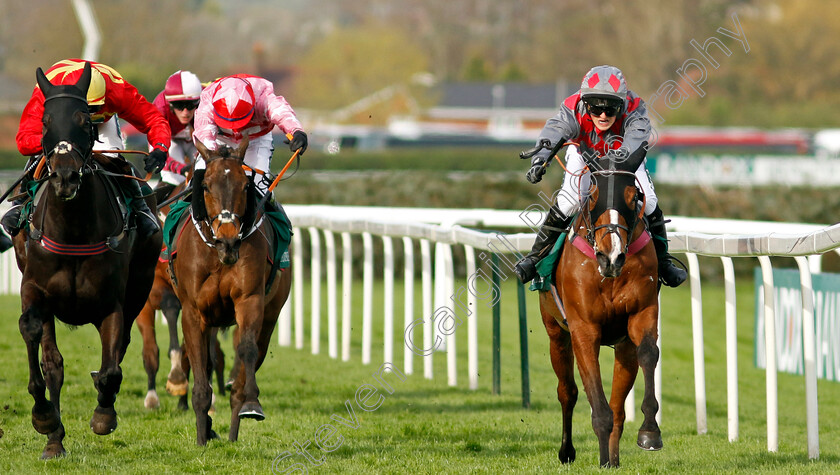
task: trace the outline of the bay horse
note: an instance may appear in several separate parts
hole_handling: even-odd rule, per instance
[[[16,259],[23,276],[20,290],[22,314],[19,320],[19,328],[27,349],[30,375],[28,389],[34,400],[32,423],[36,431],[47,436],[47,443],[41,458],[53,458],[66,454],[62,442],[66,433],[61,418],[60,394],[64,379],[64,360],[56,344],[55,319],[73,326],[93,324],[99,332],[102,348],[101,367],[90,374],[98,393],[98,404],[89,423],[93,432],[100,435],[110,434],[117,428],[117,416],[114,405],[123,377],[120,365],[130,340],[131,327],[150,290],[162,239],[160,231],[142,239],[126,218],[115,197],[115,191],[99,163],[125,170],[126,162],[121,158],[91,153],[97,134],[91,123],[86,97],[91,75],[88,62],[76,85],[52,85],[39,67],[36,73],[37,82],[45,97],[43,119],[43,162],[47,177],[40,179],[42,191],[34,195],[35,208],[28,226],[15,236]],[[146,198],[150,206],[154,206],[154,196]],[[42,352],[39,362],[39,344]]]
[[[186,352],[194,373],[192,404],[196,415],[197,445],[205,445],[209,439],[217,438],[208,412],[211,401],[211,388],[209,382],[209,359],[211,328],[238,325],[234,335],[235,360],[234,365],[235,378],[230,391],[231,417],[229,441],[237,441],[241,417],[263,420],[265,416],[258,399],[259,391],[255,376],[266,356],[268,346],[281,309],[288,297],[291,285],[291,272],[283,270],[277,278],[271,273],[278,272],[267,259],[274,239],[267,219],[258,219],[261,210],[256,210],[254,184],[245,173],[243,159],[249,141],[246,136],[235,150],[224,146],[211,151],[198,141],[196,146],[205,161],[206,169],[202,179],[193,178],[193,186],[203,193],[199,197],[193,192],[191,218],[179,233],[173,267],[177,295],[182,305],[182,327]],[[197,201],[205,209],[196,214]]]
[[[144,399],[144,406],[148,409],[156,409],[161,405],[156,389],[156,379],[160,363],[159,349],[156,338],[155,315],[157,310],[161,310],[167,322],[169,335],[168,356],[170,360],[170,370],[167,375],[165,388],[168,393],[179,398],[178,409],[188,410],[187,399],[189,365],[184,357],[178,330],[178,321],[181,310],[181,304],[177,297],[168,271],[169,263],[167,250],[163,249],[156,265],[153,284],[145,305],[136,319],[136,323],[142,338],[142,356],[147,378],[147,393]],[[224,355],[218,340],[214,335],[214,350],[211,354],[211,360],[216,373],[220,395],[225,395],[224,375]],[[181,193],[186,187],[187,181],[171,189],[162,188],[156,189],[156,199],[161,203]],[[163,221],[169,209],[168,205],[158,209],[159,218]],[[161,189],[166,193],[158,193]]]
[[[573,373],[575,360],[591,409],[592,426],[599,443],[600,466],[619,467],[619,443],[625,423],[624,402],[633,385],[641,365],[645,386],[642,408],[644,420],[639,430],[637,444],[645,450],[659,450],[662,446],[661,432],[655,418],[659,405],[654,394],[654,370],[659,358],[659,350],[656,343],[658,334],[658,290],[657,257],[643,218],[643,207],[638,197],[634,173],[645,158],[645,146],[638,151],[622,160],[593,158],[590,150],[581,150],[587,160],[593,185],[588,199],[582,201],[582,209],[572,226],[554,274],[555,287],[539,296],[542,319],[550,340],[550,358],[558,380],[557,392],[562,408],[562,441],[558,456],[563,464],[574,461],[576,454],[572,441],[572,415],[578,393]],[[614,346],[615,357],[611,395],[608,403],[602,385],[599,355],[601,346]]]

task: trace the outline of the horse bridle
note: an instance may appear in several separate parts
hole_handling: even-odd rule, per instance
[[[75,154],[81,161],[81,165],[79,169],[76,173],[80,180],[87,169],[88,163],[91,158],[93,149],[97,134],[93,124],[89,122],[89,140],[88,149],[84,152],[80,151],[78,146],[66,140],[59,141],[53,148],[47,151],[44,145],[44,138],[42,135],[41,142],[42,150],[44,150],[44,158],[47,169],[47,176],[51,176],[54,172],[51,169],[50,160],[52,156],[59,153],[64,154]],[[71,98],[79,100],[83,102],[87,105],[87,98],[78,95],[67,93],[61,93],[45,98],[45,103],[52,99],[61,98]]]
[[[586,240],[591,246],[595,247],[595,232],[601,229],[606,229],[606,234],[616,234],[622,243],[622,252],[627,253],[630,243],[631,233],[637,226],[641,219],[644,208],[642,207],[639,213],[633,213],[633,218],[632,223],[627,226],[615,223],[608,223],[592,227],[592,216],[590,212],[582,213],[583,218],[586,223]],[[638,180],[633,172],[618,170],[604,170],[590,171],[591,175],[620,175],[633,176],[636,181]],[[627,233],[627,239],[623,239],[618,231],[623,230]],[[608,196],[607,201],[612,203],[612,197]],[[612,193],[615,191],[611,189],[607,193]]]
[[[202,221],[210,231],[210,239],[199,229],[202,238],[208,246],[212,246],[212,242],[217,241],[216,230],[223,224],[235,224],[238,222],[236,238],[242,240],[246,237],[245,232],[249,230],[253,223],[249,223],[249,229],[245,229],[246,222],[243,217],[226,209],[222,209],[219,214],[211,218],[209,216],[204,218]],[[249,178],[250,186],[255,186],[252,179]],[[247,214],[247,206],[251,205],[246,202],[246,216]],[[243,163],[243,169],[246,167]],[[218,222],[218,226],[214,225]]]

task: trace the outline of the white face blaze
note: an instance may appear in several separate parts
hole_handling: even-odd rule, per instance
[[[616,233],[611,233],[611,249],[609,255],[609,262],[614,262],[620,253],[622,253],[620,236]],[[619,213],[615,210],[609,210],[610,216],[610,223],[613,225],[619,225]]]

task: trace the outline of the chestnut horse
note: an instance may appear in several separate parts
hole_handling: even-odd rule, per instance
[[[274,236],[267,219],[259,219],[261,210],[254,210],[255,194],[253,181],[245,174],[243,159],[248,143],[246,136],[236,150],[221,145],[220,150],[210,151],[200,142],[195,143],[206,165],[203,179],[193,178],[193,185],[203,192],[201,196],[192,195],[192,222],[188,222],[179,234],[173,268],[177,295],[182,305],[182,326],[186,351],[194,372],[192,403],[196,415],[197,445],[205,445],[208,439],[216,438],[208,412],[211,401],[211,388],[209,382],[209,352],[211,344],[211,328],[238,325],[234,336],[235,357],[234,368],[236,376],[230,392],[231,418],[229,440],[237,441],[241,417],[263,420],[265,416],[258,398],[259,391],[255,376],[266,356],[269,343],[281,309],[288,297],[291,284],[291,273],[284,269],[276,279],[272,274],[278,270],[266,259],[273,247]],[[203,204],[204,211],[196,212],[197,203]]]
[[[157,409],[161,403],[156,391],[156,378],[160,363],[159,348],[156,340],[155,315],[157,310],[161,310],[167,322],[169,337],[168,355],[170,359],[170,370],[167,376],[166,390],[170,395],[179,397],[178,409],[188,410],[187,397],[189,365],[183,354],[178,333],[178,321],[181,309],[181,304],[177,297],[169,275],[168,253],[164,248],[156,266],[153,285],[145,305],[136,319],[137,326],[141,334],[143,343],[142,355],[147,378],[147,393],[144,400],[144,406],[148,409]],[[216,373],[220,395],[225,395],[224,375],[224,354],[217,338],[214,337],[214,351],[210,356]],[[186,181],[170,190],[163,187],[164,194],[160,193],[161,188],[156,189],[156,196],[159,202],[164,202],[167,198],[176,196],[184,190]],[[169,207],[165,206],[157,210],[160,218],[164,220]]]
[[[16,259],[23,275],[20,293],[22,312],[18,325],[27,349],[30,375],[28,389],[35,401],[31,420],[36,431],[47,436],[47,443],[41,458],[53,458],[64,454],[63,440],[65,432],[61,417],[60,393],[64,380],[64,362],[56,344],[55,319],[70,325],[93,324],[99,332],[102,346],[100,369],[91,373],[98,395],[98,403],[90,422],[93,433],[108,435],[118,427],[114,405],[123,377],[120,366],[130,339],[131,327],[151,288],[156,261],[163,237],[159,231],[143,239],[128,223],[114,196],[113,187],[104,176],[128,165],[122,158],[91,154],[96,132],[91,123],[86,97],[92,71],[88,62],[76,85],[52,85],[39,67],[36,74],[38,84],[45,97],[43,118],[44,130],[42,141],[46,178],[40,179],[42,192],[35,196],[36,206],[29,223],[15,238]],[[105,172],[98,162],[105,162],[111,171]],[[154,207],[154,196],[148,196],[149,205]],[[39,362],[39,344],[43,353]]]
[[[599,442],[600,466],[619,467],[619,444],[625,421],[624,402],[632,388],[640,365],[643,371],[645,386],[642,408],[644,420],[639,430],[637,442],[642,449],[657,450],[662,447],[661,433],[655,418],[659,406],[654,394],[654,370],[659,358],[659,350],[656,343],[658,332],[658,289],[657,258],[643,219],[643,207],[638,199],[634,173],[645,158],[645,147],[622,161],[609,158],[588,160],[593,186],[588,200],[583,201],[581,212],[574,223],[554,274],[556,287],[549,292],[540,292],[540,307],[543,321],[550,339],[550,358],[558,380],[557,394],[562,407],[563,432],[559,458],[564,464],[574,461],[576,453],[572,441],[572,415],[578,393],[573,372],[574,358],[592,410],[592,425]],[[602,385],[599,356],[600,346],[614,346],[615,358],[611,396],[608,404]]]

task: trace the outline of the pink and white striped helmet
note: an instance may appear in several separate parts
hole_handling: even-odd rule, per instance
[[[180,101],[186,101],[199,100],[202,89],[201,83],[198,77],[194,74],[188,71],[179,70],[174,73],[167,79],[164,91],[164,97],[167,102]]]
[[[217,126],[227,129],[236,130],[244,128],[253,116],[255,104],[255,96],[252,85],[244,78],[231,76],[219,80],[213,93],[212,102],[214,113],[214,120]]]

